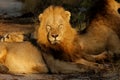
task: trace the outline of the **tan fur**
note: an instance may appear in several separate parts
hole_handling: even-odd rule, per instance
[[[120,3],[119,3],[115,0],[98,0],[97,4],[96,2],[95,5],[94,4],[93,8],[91,8],[90,14],[91,12],[90,16],[93,16],[91,20],[91,22],[95,22],[99,21],[99,23],[97,24],[101,25],[105,25],[105,26],[110,28],[116,32],[118,35],[120,39],[120,21],[119,23],[120,19]],[[119,9],[119,13],[118,11]]]
[[[83,46],[81,46],[83,50],[87,53],[92,52],[92,54],[97,54],[106,48],[102,46],[106,46],[107,51],[108,49],[108,54],[112,54],[112,58],[115,54],[115,60],[117,57],[119,60],[120,54],[120,40],[119,42],[120,36],[120,11],[118,14],[118,9],[120,9],[120,4],[118,3],[114,0],[100,0],[101,2],[103,1],[107,2],[105,4],[101,5],[98,7],[99,6],[94,6],[94,8],[99,8],[96,10],[100,10],[95,14],[92,14],[93,17],[90,22],[90,25],[87,27],[86,32],[88,32],[82,35],[80,35],[81,39],[82,39],[80,43]],[[94,9],[90,9],[93,11],[94,11]],[[101,4],[99,3],[95,5]],[[103,10],[99,9],[102,8]],[[92,38],[89,38],[87,37],[91,37]],[[92,37],[93,35],[95,37]],[[87,46],[84,45],[89,45]],[[117,36],[116,34],[117,32]],[[116,53],[114,54],[112,53]],[[110,37],[107,37],[108,36]]]
[[[108,5],[106,5],[106,7],[107,13],[105,13],[109,15],[108,16],[104,18],[103,17],[103,21],[106,21],[104,22],[109,24],[107,24],[108,26],[109,27],[112,29],[118,34],[118,35],[120,39],[120,21],[119,23],[120,19],[120,3],[119,3],[115,0],[107,0]],[[118,11],[119,8],[119,13]],[[105,18],[106,18],[106,19],[105,20]]]
[[[6,34],[1,38],[1,42],[23,42],[24,41],[24,37],[23,33],[13,32]]]
[[[48,72],[47,68],[44,62],[41,54],[37,49],[37,48],[33,46],[30,42],[16,42],[12,43],[11,41],[11,43],[7,42],[0,42],[0,58],[1,64],[2,64],[8,68],[8,70],[9,68],[8,73],[16,74],[27,73],[25,74],[32,73],[44,73]]]
[[[119,47],[120,41],[119,42],[120,34],[120,21],[119,23],[120,19],[120,12],[119,14],[118,9],[120,9],[120,4],[114,0],[98,0],[98,1],[95,6],[91,9],[91,12],[94,12],[90,15],[92,15],[92,18],[88,27],[87,26],[86,33],[84,35],[80,35],[81,39],[81,43],[80,41],[81,46],[86,53],[91,52],[93,53],[91,54],[96,54],[100,52],[105,49],[105,45],[106,47],[106,49],[111,52],[115,53],[116,55],[120,55],[119,52],[120,54],[120,45]],[[84,46],[87,45],[89,46]],[[117,32],[117,36],[116,34]],[[97,47],[98,45],[98,49]]]

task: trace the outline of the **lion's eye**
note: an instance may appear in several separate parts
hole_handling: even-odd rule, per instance
[[[60,29],[64,28],[63,27],[63,24],[61,24],[57,27]]]
[[[49,31],[51,30],[51,26],[49,25],[46,26],[48,32]]]

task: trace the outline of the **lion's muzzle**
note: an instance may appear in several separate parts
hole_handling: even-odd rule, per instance
[[[48,37],[50,43],[53,44],[59,44],[60,42],[59,35],[57,34],[49,34]]]
[[[51,36],[56,39],[58,36],[58,34],[52,34]]]

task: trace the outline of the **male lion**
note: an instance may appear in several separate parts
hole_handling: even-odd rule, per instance
[[[1,67],[0,68],[0,70],[3,70],[1,71],[0,72],[4,72],[4,73],[8,71],[8,73],[16,74],[20,74],[25,73],[25,74],[32,73],[47,73],[48,71],[48,70],[44,62],[41,54],[39,50],[36,50],[38,49],[31,44],[32,43],[25,41],[27,42],[0,42],[0,66],[3,66]]]
[[[70,13],[69,11],[65,11],[62,7],[56,6],[51,6],[46,9],[45,9],[43,13],[39,15],[40,25],[37,32],[37,41],[38,43],[45,52],[49,54],[48,56],[46,56],[46,59],[50,59],[48,58],[47,58],[51,53],[55,59],[59,59],[65,61],[82,64],[88,66],[95,68],[97,67],[101,68],[101,65],[103,69],[103,65],[98,64],[92,61],[97,60],[98,60],[106,58],[106,54],[113,53],[120,53],[120,48],[119,43],[120,45],[119,39],[115,32],[113,31],[105,25],[98,25],[105,22],[100,21],[93,23],[95,22],[91,22],[90,26],[88,28],[86,33],[79,35],[78,35],[76,30],[72,28],[69,22],[70,18]],[[58,65],[56,66],[58,67],[62,66],[57,64],[60,64],[58,63],[52,64],[54,65]],[[49,65],[50,66],[52,66],[49,61],[50,60],[46,60]],[[47,54],[42,54],[45,55]],[[108,52],[106,51],[108,50]]]

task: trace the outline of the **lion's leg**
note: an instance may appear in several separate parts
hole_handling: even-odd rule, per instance
[[[106,59],[110,59],[108,58],[112,57],[112,52],[108,51],[105,51],[99,54],[95,55],[84,54],[83,58],[89,61],[96,62],[97,61],[101,61]]]
[[[110,36],[109,34],[108,42],[107,46],[108,50],[112,52],[111,55],[114,55],[111,57],[114,57],[118,59],[120,58],[120,40],[118,36],[115,32],[111,32]]]
[[[43,53],[43,56],[45,61],[47,65],[49,70],[50,70],[51,73],[75,73],[84,72],[88,70],[89,69],[87,69],[81,65],[79,65],[73,62],[67,62],[55,59],[54,58],[53,56],[49,54]]]
[[[109,57],[109,53],[106,51],[103,52],[97,55],[91,55],[96,61],[103,60],[107,59]]]
[[[0,73],[7,73],[9,69],[4,65],[5,63],[6,56],[7,54],[7,50],[5,46],[0,46]]]
[[[7,48],[4,46],[0,46],[0,63],[4,64],[7,53]]]
[[[88,61],[82,58],[80,59],[75,61],[75,63],[82,64],[91,68],[96,69],[104,69],[104,66],[101,64],[100,64],[93,62]]]
[[[9,71],[8,67],[7,67],[3,64],[0,63],[0,73],[7,73]]]

